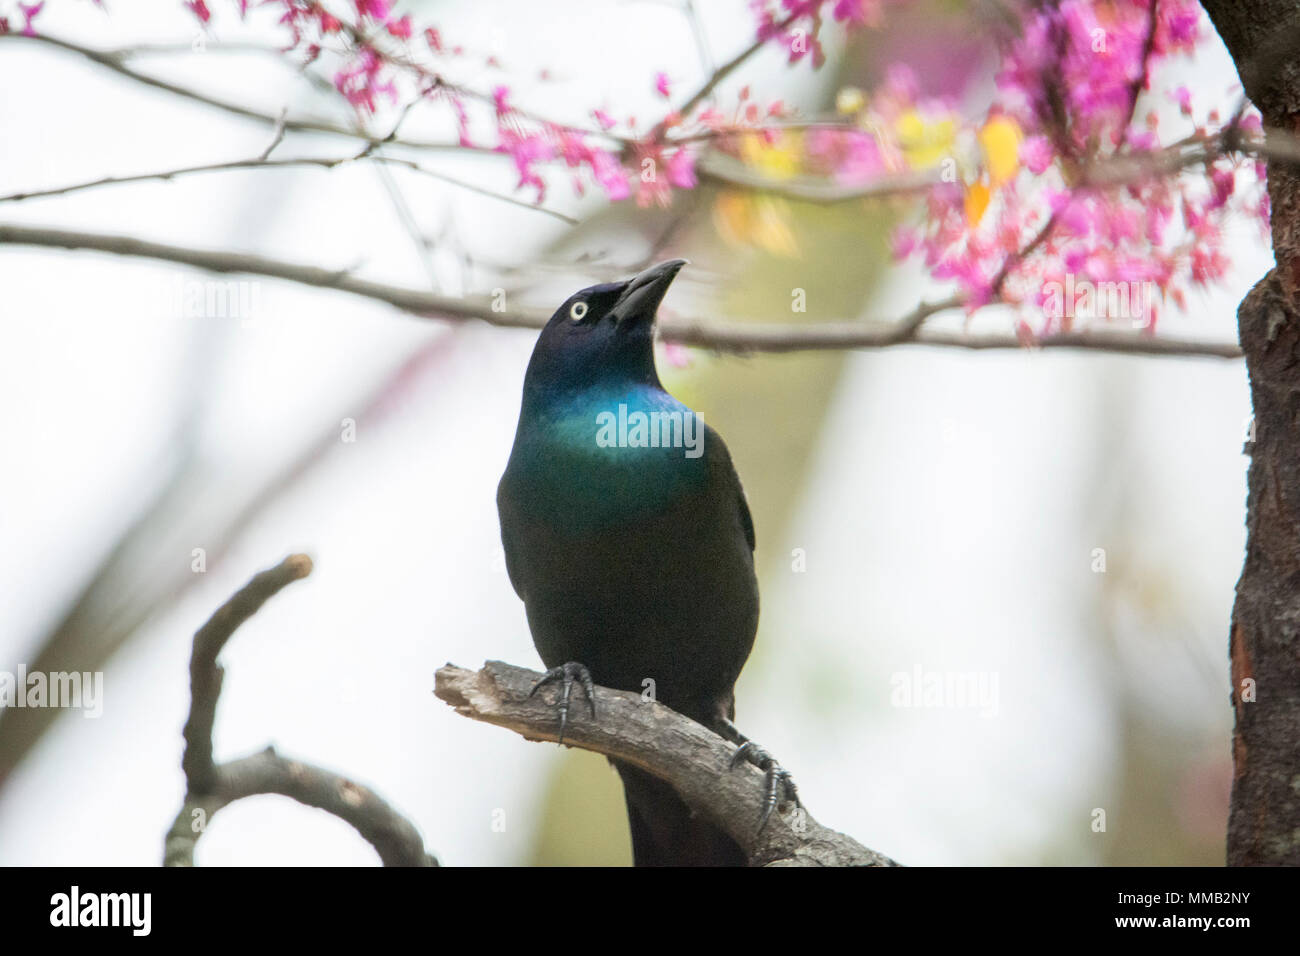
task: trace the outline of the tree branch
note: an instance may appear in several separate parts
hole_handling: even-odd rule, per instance
[[[920,330],[920,319],[965,305],[965,299],[952,297],[935,303],[923,303],[900,321],[874,323],[850,321],[791,324],[766,324],[677,319],[660,322],[660,334],[665,341],[725,352],[785,352],[877,348],[906,344],[959,347],[976,349],[1059,348],[1166,356],[1240,357],[1240,351],[1234,344],[1159,338],[1146,334],[1097,331],[1056,334],[1028,343],[1016,335],[972,335]],[[550,316],[539,309],[494,310],[486,298],[460,299],[359,278],[344,270],[331,270],[241,253],[174,246],[130,237],[0,223],[0,244],[89,250],[176,263],[215,273],[237,273],[266,276],[313,287],[336,290],[383,303],[419,316],[453,320],[477,319],[498,327],[538,329]]]
[[[66,52],[78,55],[137,83],[244,118],[254,120],[275,127],[281,122],[279,115],[255,110],[139,71],[126,64],[127,52],[119,50],[102,51],[44,34],[25,34],[19,31],[0,33],[0,41],[18,39],[41,43]],[[375,145],[383,144],[386,139],[324,120],[298,117],[284,119],[283,126],[286,131],[335,135]],[[473,152],[476,148],[454,143],[392,139],[390,144],[422,149],[438,149]]]
[[[678,116],[686,117],[712,94],[718,85],[756,53],[776,35],[783,31],[806,13],[799,10],[775,24],[772,29],[772,35],[755,39],[752,43],[714,70],[703,84],[679,107],[673,112]],[[654,140],[661,139],[667,127],[667,116],[652,131],[649,139]]]
[[[268,169],[302,167],[316,167],[327,169],[362,161],[402,167],[423,175],[489,198],[554,217],[570,225],[580,224],[578,220],[557,211],[479,186],[428,168],[412,160],[376,154],[371,146],[359,153],[336,158],[310,157],[269,159],[270,147],[258,157],[248,159],[175,168],[148,173],[116,177],[109,176],[58,187],[17,192],[0,196],[0,203],[66,195],[98,187],[160,180],[165,181],[193,174],[248,169]]]
[[[223,672],[216,659],[234,632],[280,590],[310,573],[313,564],[308,556],[294,553],[277,566],[257,574],[227,602],[195,633],[191,663],[191,711],[184,730],[186,745],[182,761],[187,783],[186,798],[166,837],[164,848],[164,866],[193,866],[195,847],[213,814],[234,801],[254,795],[280,794],[333,814],[353,826],[375,848],[385,866],[437,866],[437,860],[425,852],[418,829],[371,790],[331,772],[279,756],[272,748],[219,766],[213,762],[212,735]]]
[[[671,784],[685,802],[726,831],[743,849],[753,865],[818,866],[895,866],[896,862],[817,822],[801,807],[774,814],[760,833],[764,776],[748,764],[728,769],[735,746],[699,724],[656,702],[644,702],[639,694],[596,687],[597,720],[592,719],[585,708],[574,708],[566,728],[565,743],[629,763]],[[436,671],[435,694],[462,715],[511,730],[531,741],[556,741],[558,732],[553,691],[530,698],[529,693],[540,673],[491,660],[477,673],[449,664]]]
[[[1115,188],[1151,179],[1170,177],[1190,167],[1207,164],[1229,154],[1300,163],[1300,138],[1282,129],[1266,128],[1260,138],[1243,135],[1239,117],[1212,133],[1190,136],[1159,149],[1136,153],[1128,150],[1092,161],[1078,169],[1074,188]],[[940,183],[937,169],[910,171],[877,177],[860,184],[846,185],[820,178],[804,177],[777,179],[763,175],[725,152],[701,154],[696,167],[700,178],[802,202],[827,205],[859,201],[923,195]],[[670,145],[721,140],[743,134],[753,134],[754,129],[733,129],[671,140]],[[849,132],[858,131],[852,126],[822,122],[801,124],[771,124],[779,129],[814,129]]]

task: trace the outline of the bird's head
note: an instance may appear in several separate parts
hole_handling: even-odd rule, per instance
[[[524,388],[548,391],[580,389],[603,383],[658,385],[653,352],[654,323],[659,303],[686,260],[676,259],[661,262],[624,281],[593,286],[571,295],[556,311],[541,332],[531,357]]]

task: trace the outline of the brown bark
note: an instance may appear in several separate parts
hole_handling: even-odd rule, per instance
[[[729,767],[735,747],[698,723],[638,694],[596,686],[595,703],[600,719],[589,719],[585,705],[571,709],[564,743],[609,756],[648,772],[672,785],[688,805],[728,833],[741,847],[754,866],[897,866],[896,862],[815,821],[804,807],[787,806],[762,825],[763,775],[748,764]],[[497,661],[489,661],[477,672],[447,664],[436,672],[435,695],[465,716],[509,729],[533,741],[557,741],[558,728],[553,695],[530,693],[541,674]]]
[[[1275,266],[1249,293],[1238,310],[1239,337],[1249,373],[1254,413],[1254,439],[1249,444],[1246,559],[1237,588],[1230,639],[1235,726],[1233,742],[1234,776],[1226,861],[1231,865],[1300,865],[1300,167],[1273,159],[1268,170]],[[1295,0],[1201,0],[1235,62],[1248,96],[1263,113],[1265,125],[1300,133],[1300,3]]]

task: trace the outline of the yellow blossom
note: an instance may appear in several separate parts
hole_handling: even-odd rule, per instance
[[[919,169],[928,168],[953,155],[957,128],[955,120],[950,116],[937,119],[924,118],[915,108],[901,114],[895,121],[895,131],[900,146],[910,166]]]
[[[865,98],[863,92],[855,87],[843,87],[838,92],[836,98],[836,111],[842,115],[851,115],[859,113],[865,107]]]
[[[1019,168],[1019,147],[1021,139],[1020,129],[1014,120],[1005,116],[994,116],[983,126],[978,135],[992,187],[996,188],[1014,178]]]
[[[798,131],[787,131],[777,134],[775,142],[769,143],[764,135],[751,135],[743,138],[740,149],[741,157],[745,163],[768,179],[788,179],[800,173],[803,150],[803,137]]]
[[[972,229],[979,224],[990,202],[991,192],[988,186],[981,182],[975,182],[967,187],[964,202],[964,209],[968,224]]]

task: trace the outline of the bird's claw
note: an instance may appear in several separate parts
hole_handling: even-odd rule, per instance
[[[793,802],[796,807],[802,807],[797,788],[790,773],[781,766],[771,754],[752,741],[745,741],[738,746],[730,761],[730,769],[733,769],[742,762],[748,762],[764,772],[765,784],[763,810],[758,830],[760,834],[780,802]]]
[[[589,671],[582,663],[568,662],[562,665],[551,668],[535,683],[529,693],[530,699],[541,687],[561,680],[561,693],[558,706],[559,720],[559,733],[557,743],[563,743],[568,716],[570,698],[575,681],[581,684],[587,697],[592,718],[596,718],[594,683]]]

